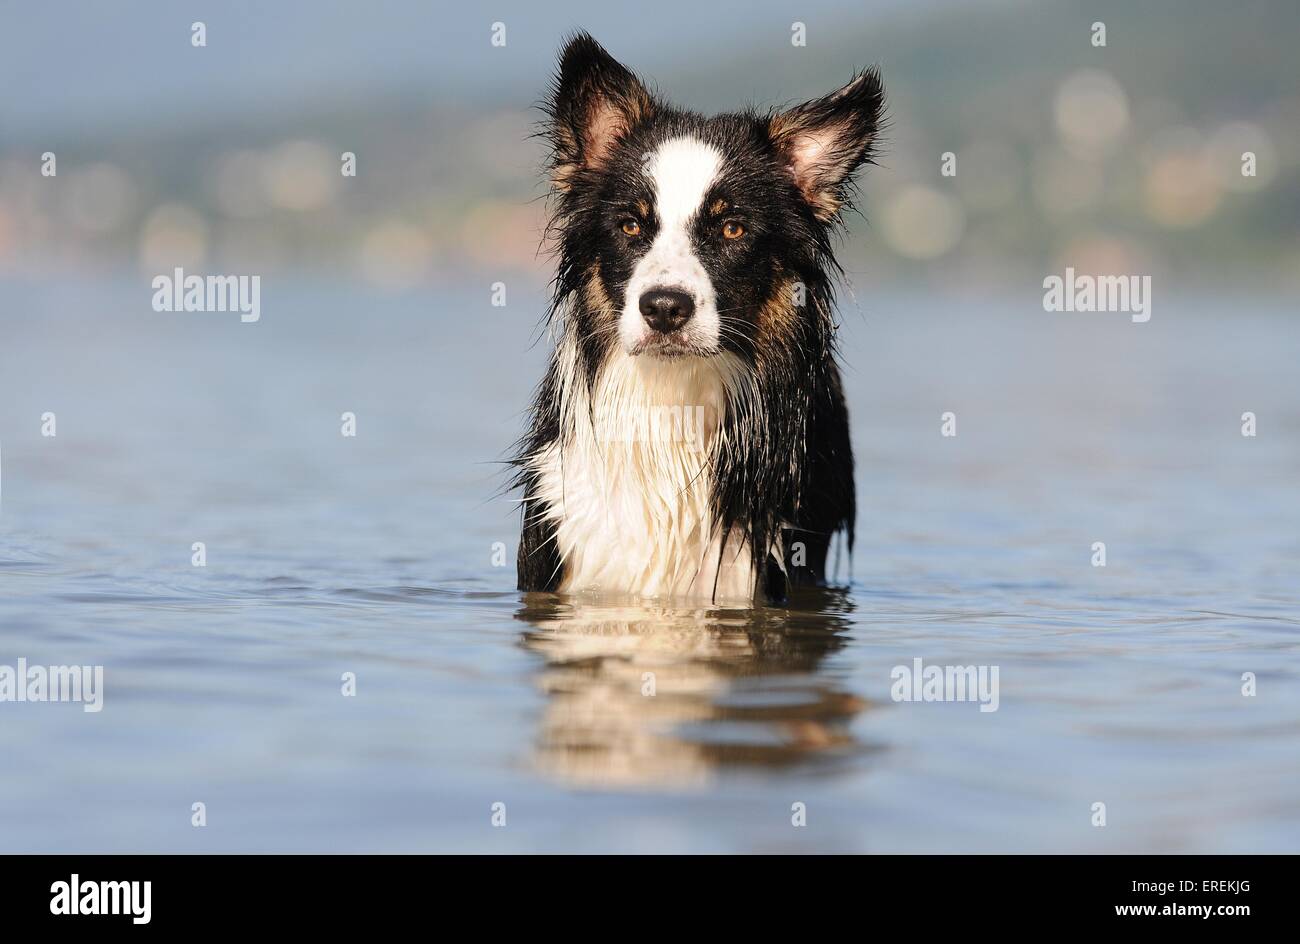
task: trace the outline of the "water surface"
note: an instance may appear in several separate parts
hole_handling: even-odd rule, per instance
[[[1300,330],[1286,305],[1162,298],[1145,326],[1119,315],[1043,313],[1036,285],[990,300],[885,296],[845,304],[842,334],[858,462],[859,540],[838,588],[752,611],[515,593],[512,562],[518,525],[499,470],[545,356],[532,339],[542,296],[512,287],[512,307],[437,288],[394,298],[314,279],[264,279],[261,323],[242,325],[235,314],[153,313],[146,276],[0,284],[0,447],[0,663],[103,664],[104,711],[63,704],[0,704],[0,847],[7,851],[1074,851],[1231,852],[1300,850],[1300,397]],[[920,657],[928,664],[999,666],[1000,704],[893,702],[890,670]],[[357,437],[340,436],[342,412],[357,414]],[[1241,436],[1242,412],[1257,414],[1258,436]],[[208,826],[190,826],[192,803],[206,803]],[[957,436],[939,435],[943,412],[956,413]],[[42,437],[40,416],[56,413],[57,437]],[[191,566],[193,542],[206,543],[207,567]],[[1242,696],[1242,673],[1256,673],[1258,695]],[[1107,567],[1091,566],[1096,541],[1106,542]],[[805,804],[807,826],[791,826],[792,804]],[[1106,803],[1107,826],[1091,825],[1095,802]],[[356,697],[340,694],[346,672],[356,673]],[[494,803],[505,803],[506,827],[492,827]]]

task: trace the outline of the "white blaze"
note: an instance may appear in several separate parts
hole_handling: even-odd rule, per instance
[[[629,352],[650,332],[639,310],[640,295],[653,288],[675,288],[690,294],[695,304],[695,314],[683,330],[687,340],[699,348],[713,350],[717,348],[719,337],[719,319],[714,289],[707,272],[695,254],[690,235],[691,227],[710,188],[717,178],[722,159],[716,148],[692,137],[678,137],[665,142],[650,156],[646,172],[654,183],[659,230],[648,252],[637,264],[628,283],[619,328],[620,338]]]

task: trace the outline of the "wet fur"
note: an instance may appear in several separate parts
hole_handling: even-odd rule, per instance
[[[514,485],[522,491],[523,523],[518,560],[520,590],[555,590],[565,586],[567,562],[558,535],[567,502],[600,502],[600,493],[571,496],[561,457],[594,454],[593,462],[619,462],[647,444],[590,444],[597,402],[605,402],[614,372],[629,370],[617,342],[620,296],[638,258],[612,235],[627,204],[653,213],[653,198],[642,171],[643,156],[683,136],[718,150],[726,170],[700,208],[695,245],[717,295],[719,354],[685,359],[702,371],[719,371],[723,406],[711,420],[707,448],[699,458],[699,481],[708,482],[704,505],[712,538],[711,585],[692,585],[691,595],[715,600],[729,561],[745,563],[751,595],[780,602],[791,584],[824,583],[831,536],[841,532],[852,549],[856,505],[848,417],[835,351],[833,234],[852,192],[854,171],[871,159],[884,95],[875,72],[860,73],[838,93],[786,112],[746,112],[707,118],[657,102],[639,81],[587,36],[579,34],[566,47],[546,108],[554,199],[551,229],[559,253],[549,325],[557,348],[532,403],[530,428],[517,446]],[[709,242],[707,235],[731,206],[748,208],[745,245]],[[638,356],[636,371],[660,370],[648,355]],[[664,362],[663,370],[694,378],[688,366]],[[647,520],[658,521],[675,510],[656,506]],[[804,545],[802,566],[795,566],[794,544]],[[661,474],[660,457],[650,456],[646,466]],[[795,283],[803,283],[803,305],[796,304]],[[686,473],[680,487],[693,488],[694,478]],[[555,481],[565,483],[557,499]]]

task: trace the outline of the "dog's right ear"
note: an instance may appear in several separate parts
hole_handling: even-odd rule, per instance
[[[580,32],[569,39],[562,52],[550,96],[544,105],[548,118],[546,131],[552,147],[551,174],[554,185],[561,190],[567,189],[574,175],[584,170],[598,168],[607,159],[614,144],[650,114],[654,104],[650,94],[634,74],[614,59],[588,33]]]

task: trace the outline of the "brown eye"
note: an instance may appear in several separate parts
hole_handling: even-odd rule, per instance
[[[722,234],[726,239],[731,240],[737,239],[744,235],[746,231],[743,225],[735,221],[726,221],[722,227]]]
[[[621,228],[624,234],[630,237],[635,237],[640,235],[641,229],[639,222],[633,219],[628,219],[622,223]]]

